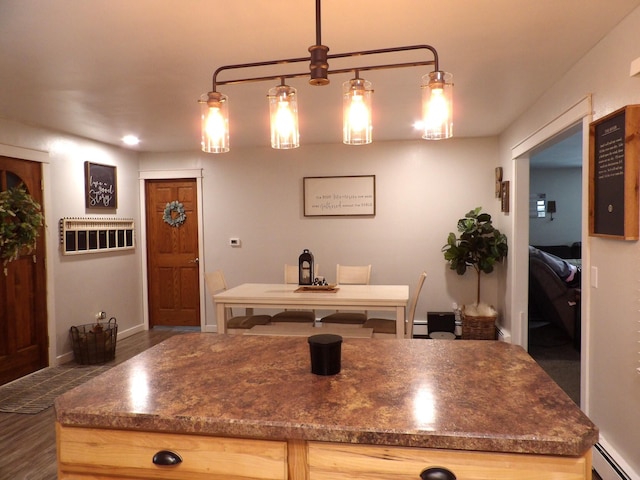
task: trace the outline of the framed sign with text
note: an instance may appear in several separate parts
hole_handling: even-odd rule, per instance
[[[304,216],[308,217],[317,216],[375,216],[375,175],[364,175],[362,176],[307,177],[303,177]]]
[[[117,209],[117,185],[116,166],[111,166],[98,164],[86,161],[85,164],[85,204],[86,208],[98,208]]]
[[[639,236],[639,172],[638,163],[640,156],[640,105],[629,105],[591,123],[589,131],[589,235],[626,240],[637,240]]]

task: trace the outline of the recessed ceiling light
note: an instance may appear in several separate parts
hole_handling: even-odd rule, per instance
[[[126,145],[133,146],[138,145],[140,141],[139,138],[133,135],[127,135],[122,138],[122,140]]]

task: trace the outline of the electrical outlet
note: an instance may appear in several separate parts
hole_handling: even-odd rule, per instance
[[[229,245],[233,247],[240,247],[241,245],[241,240],[238,238],[230,238],[229,241]]]
[[[96,314],[96,318],[101,320],[106,319],[106,312],[102,311],[101,311]]]

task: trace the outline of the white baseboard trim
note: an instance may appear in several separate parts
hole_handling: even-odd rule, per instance
[[[640,480],[640,475],[632,469],[609,443],[600,435],[599,441],[593,449],[593,467],[603,480]]]

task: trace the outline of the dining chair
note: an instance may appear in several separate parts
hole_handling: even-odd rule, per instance
[[[242,333],[251,328],[257,325],[265,325],[270,323],[271,319],[271,315],[252,315],[234,316],[231,307],[225,310],[225,319],[228,333]],[[218,270],[211,272],[205,273],[205,279],[208,290],[212,297],[218,293],[227,290],[227,284],[222,270]]]
[[[272,323],[287,323],[291,322],[304,323],[315,323],[316,315],[314,310],[289,310],[289,309],[273,315],[272,319]],[[294,265],[284,264],[284,284],[299,284],[299,265]],[[314,274],[317,278],[317,273],[319,270],[319,264],[314,264]]]
[[[373,328],[373,337],[396,337],[396,319],[380,318],[368,318],[364,324],[364,328]],[[405,322],[405,330],[404,334],[405,338],[412,338],[413,336],[415,315],[417,305],[424,282],[427,275],[423,270],[419,277],[414,294],[410,302],[409,308]]]
[[[350,266],[337,264],[336,271],[336,283],[339,285],[368,285],[370,281],[371,270],[372,268],[371,264],[363,266]],[[357,324],[363,324],[367,319],[367,312],[342,312],[338,311],[324,317],[320,320],[324,323]]]

